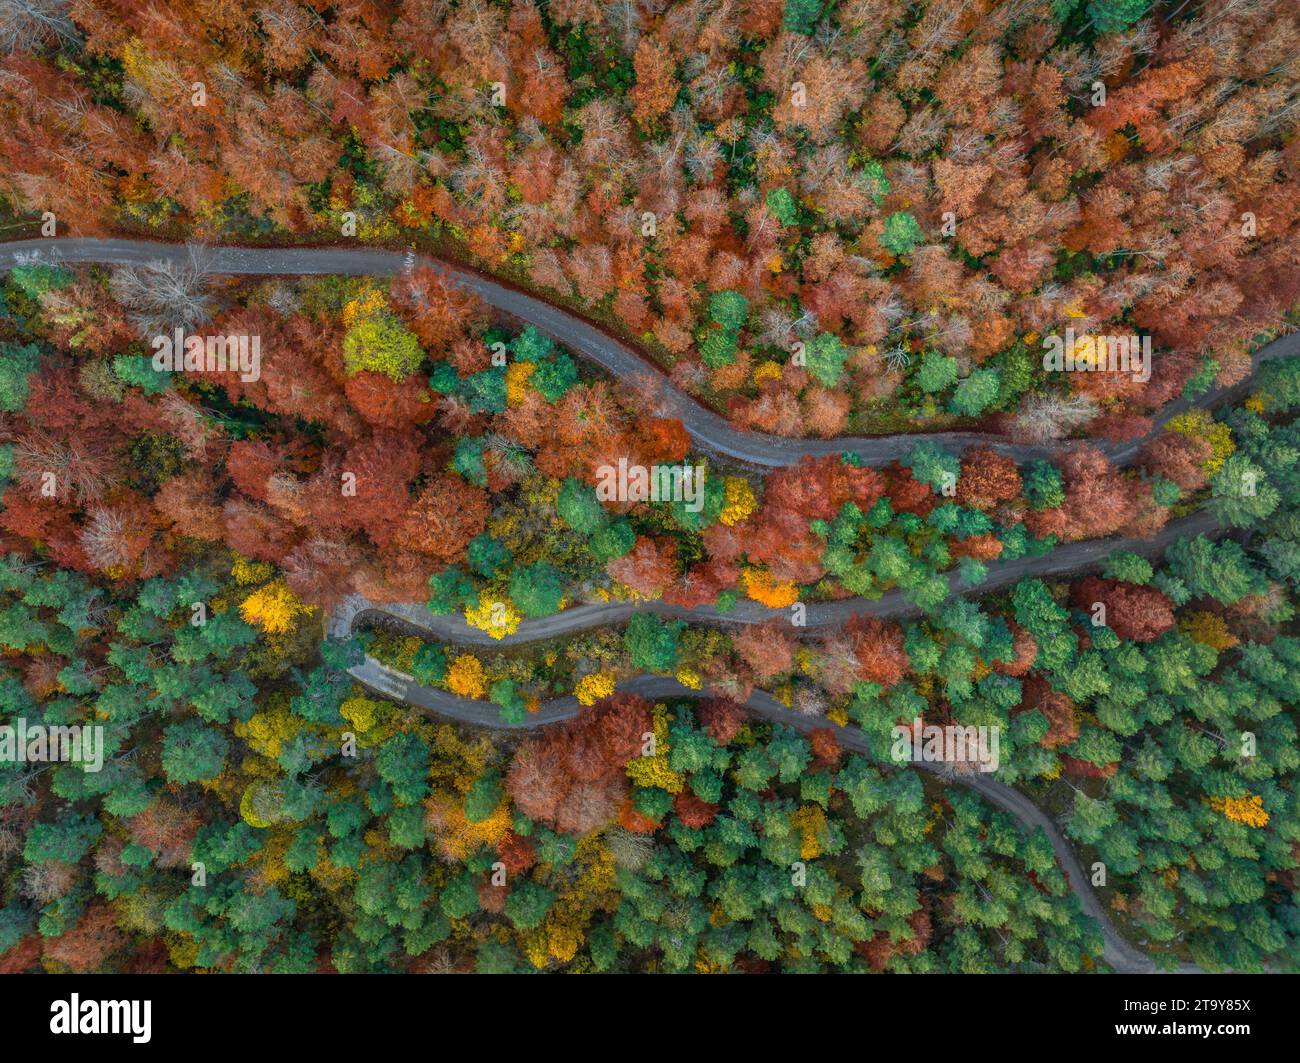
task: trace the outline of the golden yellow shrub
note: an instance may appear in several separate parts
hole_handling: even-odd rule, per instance
[[[741,581],[749,597],[770,608],[785,608],[798,600],[798,586],[792,582],[776,582],[768,570],[754,567],[748,567],[742,571]]]
[[[1259,796],[1248,794],[1239,798],[1211,798],[1208,802],[1211,808],[1220,813],[1231,822],[1242,823],[1251,827],[1262,828],[1268,824],[1270,817],[1262,807],[1262,800]]]
[[[574,692],[580,703],[586,707],[612,695],[615,689],[615,680],[613,675],[603,672],[598,672],[584,676],[578,681]]]
[[[286,633],[294,629],[297,618],[311,612],[311,608],[302,603],[282,580],[277,580],[250,594],[240,605],[240,614],[245,621],[270,634]]]
[[[465,617],[469,626],[485,632],[495,639],[501,639],[513,633],[518,629],[522,616],[508,599],[498,599],[485,594],[480,596],[478,607],[465,609]]]
[[[446,682],[449,689],[460,696],[471,698],[482,698],[486,696],[487,688],[485,671],[480,660],[470,654],[462,654],[453,661],[446,674]]]
[[[718,519],[724,524],[732,526],[748,518],[757,510],[758,504],[752,488],[746,479],[729,475],[724,482],[724,503]]]

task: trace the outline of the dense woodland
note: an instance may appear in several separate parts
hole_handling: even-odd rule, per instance
[[[1103,971],[1101,936],[1057,864],[1049,841],[955,782],[890,760],[890,726],[915,719],[1001,729],[1000,779],[1058,820],[1085,867],[1106,864],[1101,903],[1122,933],[1160,963],[1291,971],[1300,955],[1300,630],[1300,358],[1262,363],[1244,399],[1180,413],[1152,432],[1154,412],[1247,377],[1251,351],[1289,330],[1300,298],[1297,14],[1284,2],[947,2],[456,2],[223,5],[0,0],[0,190],[9,237],[34,236],[49,211],[61,235],[146,235],[193,242],[188,262],[126,267],[23,263],[0,283],[0,721],[103,727],[104,768],[0,761],[0,971],[774,971]],[[349,243],[441,252],[518,283],[636,340],[678,386],[751,431],[808,437],[959,425],[988,431],[989,444],[952,452],[919,434],[904,460],[876,468],[839,453],[764,472],[703,453],[636,381],[618,381],[421,265],[390,278],[216,276],[204,243]],[[329,612],[351,593],[457,616],[495,640],[576,603],[653,600],[722,612],[711,624],[653,616],[537,643],[468,648],[375,623],[342,642],[324,637]],[[369,655],[427,686],[494,704],[508,724],[569,693],[585,707],[574,721],[532,732],[462,727],[362,687],[346,671]],[[1221,523],[1151,559],[1114,551],[1099,570],[979,592],[992,565],[1111,535],[1145,539],[1204,509]],[[1043,371],[1041,338],[1071,327],[1080,337],[1145,333],[1156,348],[1153,376]],[[261,337],[261,374],[155,371],[148,341],[175,328]],[[703,467],[703,506],[599,500],[596,470],[619,462]],[[898,591],[921,615],[801,631],[788,607]],[[616,689],[641,672],[674,677],[697,696],[657,702]],[[1019,463],[992,445],[1005,439],[1060,443],[1052,457]],[[760,689],[789,707],[789,723],[763,721],[742,707]],[[772,608],[764,624],[726,622],[741,601]],[[1138,439],[1135,458],[1113,463],[1097,442]],[[831,725],[853,728],[867,752],[845,750]]]
[[[62,231],[82,235],[120,230],[250,239],[283,235],[405,244],[432,241],[599,315],[653,345],[678,384],[724,409],[738,425],[789,435],[826,435],[911,421],[981,418],[1030,438],[1140,435],[1147,415],[1187,388],[1241,379],[1248,343],[1300,297],[1295,123],[1300,115],[1300,37],[1292,4],[1271,0],[1146,5],[1142,0],[845,0],[503,3],[434,1],[252,4],[8,1],[1,10],[0,185],[20,212],[53,212]],[[1157,367],[1145,384],[1114,372],[1043,379],[1039,338],[1071,325],[1079,336],[1141,333],[1152,337]]]

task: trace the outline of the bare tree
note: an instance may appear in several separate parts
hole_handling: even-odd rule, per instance
[[[1038,394],[1027,397],[1014,422],[1013,437],[1028,443],[1041,443],[1065,437],[1094,418],[1097,413],[1097,405],[1091,397],[1082,395],[1063,396]]]
[[[80,502],[91,502],[103,496],[115,483],[111,457],[84,447],[75,438],[60,439],[43,432],[32,432],[18,439],[14,454],[18,480],[35,493],[45,486],[47,474],[53,474],[55,492],[59,498],[75,497]]]
[[[127,309],[129,318],[140,333],[145,337],[168,333],[177,326],[187,331],[211,319],[212,301],[207,287],[211,273],[204,247],[190,244],[184,261],[157,261],[141,267],[122,267],[114,272],[110,287],[113,295]]]
[[[67,12],[68,0],[0,0],[0,51],[11,53],[18,51],[32,51],[49,45],[56,40],[79,46],[81,41],[74,24]]]

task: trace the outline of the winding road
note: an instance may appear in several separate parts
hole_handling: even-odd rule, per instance
[[[769,609],[747,599],[725,614],[709,606],[686,609],[655,601],[597,603],[573,607],[551,616],[523,621],[514,633],[498,640],[468,625],[460,615],[436,615],[420,604],[376,604],[354,594],[337,607],[327,623],[330,636],[344,640],[359,626],[375,619],[386,619],[418,634],[453,643],[498,646],[531,642],[627,620],[638,611],[710,624],[752,624],[775,618],[789,619],[786,611]],[[1126,940],[1108,919],[1070,845],[1058,825],[1023,794],[986,774],[955,774],[931,763],[919,762],[915,766],[973,790],[1020,821],[1027,829],[1043,829],[1084,911],[1098,923],[1103,937],[1103,961],[1121,973],[1156,973],[1156,963]],[[357,681],[382,695],[468,724],[493,729],[533,729],[576,717],[582,708],[573,695],[548,700],[518,724],[506,723],[493,702],[465,698],[427,686],[369,656],[349,672]],[[949,582],[954,594],[983,593],[1028,577],[1046,577],[1096,567],[1117,550],[1156,556],[1179,537],[1220,531],[1220,524],[1204,510],[1169,524],[1152,539],[1109,539],[1068,544],[1040,557],[991,564],[987,580],[976,587],[961,587],[954,573]],[[874,601],[858,598],[808,605],[807,629],[833,627],[858,614],[897,618],[918,615],[920,611],[895,590]],[[749,712],[806,732],[816,728],[831,728],[845,748],[866,754],[870,752],[860,731],[796,713],[766,692],[756,691],[745,704]],[[665,677],[641,674],[619,683],[617,689],[654,698],[708,696]],[[1178,973],[1194,973],[1200,969],[1183,963]]]
[[[663,373],[646,357],[606,331],[568,311],[460,265],[416,254],[360,247],[271,248],[220,247],[203,250],[203,261],[211,273],[237,275],[393,275],[418,265],[434,267],[499,311],[527,322],[576,353],[580,353],[621,380],[645,382],[657,414],[679,419],[700,449],[761,468],[793,465],[806,455],[855,454],[867,465],[883,465],[906,457],[920,437],[958,451],[974,445],[989,445],[1021,462],[1053,456],[1058,446],[1018,444],[988,433],[957,432],[821,439],[790,438],[738,430],[669,383]],[[30,263],[94,263],[138,266],[163,261],[184,264],[191,254],[189,246],[128,239],[56,238],[0,243],[0,271]],[[1166,406],[1155,419],[1152,435],[1174,416],[1193,406],[1203,407],[1242,397],[1249,391],[1249,378],[1240,384],[1207,392],[1190,401],[1181,399]],[[1252,371],[1263,361],[1300,354],[1300,331],[1282,337],[1254,352]],[[1116,463],[1130,461],[1147,437],[1122,444],[1093,442]]]
[[[222,247],[204,250],[204,263],[212,273],[247,275],[394,275],[417,264],[433,266],[501,312],[523,320],[622,379],[648,382],[657,414],[679,419],[700,449],[758,467],[793,465],[806,455],[854,453],[866,464],[880,465],[904,458],[921,437],[957,451],[973,445],[990,445],[1020,462],[1053,456],[1059,447],[1018,444],[986,433],[954,432],[869,438],[797,439],[740,431],[680,391],[643,355],[583,318],[464,267],[423,256],[368,248],[262,248]],[[335,610],[327,623],[331,635],[343,638],[368,619],[387,617],[430,637],[454,643],[497,646],[534,641],[623,621],[639,611],[711,624],[752,624],[788,615],[746,599],[724,615],[712,607],[685,609],[655,601],[587,603],[548,617],[524,620],[516,632],[499,641],[467,625],[462,617],[433,615],[422,605],[375,605],[354,594]],[[1156,963],[1126,940],[1110,922],[1073,850],[1054,821],[1018,791],[984,774],[954,774],[946,767],[920,762],[916,766],[975,791],[1031,829],[1043,829],[1083,908],[1102,928],[1104,962],[1121,973],[1155,973]],[[971,588],[961,585],[955,572],[948,577],[953,594],[985,593],[1027,577],[1061,575],[1096,566],[1115,551],[1159,554],[1178,537],[1221,530],[1212,515],[1201,512],[1170,524],[1151,540],[1101,540],[1069,544],[1044,555],[991,564],[985,582]],[[429,687],[368,657],[349,672],[357,681],[384,695],[463,722],[489,728],[536,728],[577,716],[581,706],[573,696],[550,699],[520,725],[505,724],[493,703],[468,699]],[[0,243],[0,271],[35,263],[145,265],[162,261],[185,263],[191,252],[186,245],[124,239],[62,238]],[[807,605],[808,629],[832,627],[857,614],[904,618],[920,612],[896,590],[877,600],[851,599]],[[860,731],[794,713],[768,693],[757,691],[745,706],[756,715],[805,731],[830,727],[847,750],[869,752]],[[1179,412],[1241,398],[1250,391],[1248,380],[1167,405],[1155,420],[1152,435]],[[619,683],[618,689],[654,698],[705,696],[668,678],[641,674]],[[1300,333],[1287,334],[1253,354],[1252,373],[1263,361],[1300,355]],[[1098,444],[1115,463],[1131,461],[1145,439],[1122,444]],[[1197,966],[1182,964],[1179,973],[1197,972]]]
[[[355,594],[339,607],[337,614],[350,617],[360,612],[378,613],[405,622],[440,640],[462,644],[498,647],[535,641],[626,621],[638,611],[705,624],[752,625],[773,619],[790,620],[789,610],[769,608],[746,598],[724,614],[712,605],[689,608],[671,605],[658,600],[598,602],[573,606],[545,617],[524,619],[515,632],[498,640],[481,630],[469,626],[460,614],[439,615],[430,613],[423,603],[373,605]],[[1062,545],[1043,555],[987,564],[987,579],[974,586],[964,585],[956,571],[948,573],[950,595],[984,594],[1026,578],[1060,576],[1099,566],[1112,554],[1125,551],[1151,557],[1159,555],[1178,538],[1221,532],[1220,524],[1208,511],[1199,512],[1167,524],[1156,536],[1147,539],[1117,538],[1091,540]],[[923,613],[895,588],[878,599],[850,598],[806,605],[805,628],[814,629],[838,626],[857,614],[896,618],[916,617]]]

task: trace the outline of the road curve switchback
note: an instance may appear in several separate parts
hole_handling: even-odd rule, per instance
[[[358,247],[223,247],[192,249],[189,245],[116,238],[53,238],[0,243],[0,272],[24,265],[93,263],[139,267],[161,262],[184,264],[197,252],[210,273],[236,275],[394,275],[419,265],[436,268],[498,311],[524,321],[622,380],[644,388],[657,415],[678,418],[701,450],[758,467],[788,467],[804,457],[852,453],[871,466],[904,459],[921,438],[953,450],[986,444],[1020,462],[1053,457],[1065,444],[1027,445],[986,433],[960,432],[821,439],[795,439],[739,430],[673,386],[646,356],[580,316],[460,265],[410,253]],[[746,600],[725,614],[712,607],[685,609],[658,602],[581,604],[552,616],[525,620],[515,633],[499,641],[467,625],[461,617],[432,615],[423,605],[375,605],[354,594],[332,613],[328,625],[331,636],[346,638],[358,624],[382,617],[434,638],[462,644],[497,645],[535,641],[603,625],[621,623],[638,611],[712,624],[752,624],[787,615]],[[1157,964],[1117,932],[1089,885],[1089,879],[1057,824],[1023,794],[987,775],[954,773],[949,767],[921,762],[915,766],[975,791],[1030,829],[1043,829],[1085,912],[1098,923],[1104,940],[1103,961],[1121,973],[1155,973]],[[1150,540],[1097,540],[1061,546],[1044,555],[991,564],[985,581],[968,588],[949,575],[952,594],[983,593],[1028,577],[1052,577],[1095,567],[1117,550],[1156,555],[1179,537],[1222,530],[1212,515],[1202,512],[1172,523]],[[504,722],[495,703],[467,699],[427,686],[369,657],[349,671],[357,681],[381,694],[461,722],[493,729],[536,728],[575,717],[581,708],[574,696],[550,699],[518,726]],[[855,615],[902,618],[920,613],[896,590],[877,600],[849,599],[807,605],[807,629],[835,627]],[[1123,444],[1095,443],[1116,464],[1131,461],[1143,443],[1181,411],[1237,400],[1249,392],[1251,378],[1169,404],[1158,413],[1149,436]],[[756,691],[745,705],[755,715],[805,731],[829,727],[847,750],[870,752],[860,731],[796,713],[765,692]],[[617,689],[653,698],[705,696],[667,677],[638,675],[620,682]],[[1300,333],[1290,333],[1258,349],[1252,356],[1252,375],[1264,361],[1300,355]],[[1194,965],[1180,964],[1178,973],[1199,972]]]

